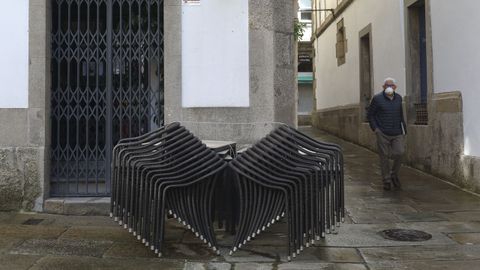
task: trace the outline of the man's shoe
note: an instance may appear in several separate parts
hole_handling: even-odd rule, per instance
[[[397,189],[401,189],[401,184],[399,179],[397,175],[392,174],[391,177],[393,184],[393,186]]]
[[[383,187],[384,190],[387,191],[388,191],[392,190],[392,183],[388,182],[384,182]]]

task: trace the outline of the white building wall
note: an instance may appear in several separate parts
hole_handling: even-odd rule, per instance
[[[479,30],[480,22],[480,17],[478,13],[480,10],[480,1],[472,0],[431,0],[431,7],[432,33],[432,39],[434,83],[434,92],[439,93],[453,91],[461,91],[463,99],[464,133],[465,153],[467,155],[480,156],[480,85],[478,82],[480,71],[480,34]]]
[[[307,23],[306,23],[304,35],[302,37],[300,41],[302,41],[307,42],[311,40],[312,34],[312,24],[313,23],[309,22]]]
[[[305,20],[301,18],[302,10],[311,10],[312,8],[312,1],[310,0],[300,0],[298,1],[299,7],[299,12],[297,12],[297,15],[298,19],[301,23],[305,23],[304,33],[300,41],[302,41],[307,42],[311,40],[313,27],[312,26],[312,20],[315,13],[310,11],[307,13],[311,13],[312,19],[306,20]]]
[[[2,38],[0,44],[0,108],[28,108],[28,13],[28,0],[0,0],[1,9],[0,10],[0,35]]]
[[[328,0],[324,1],[326,2],[326,7],[327,9],[332,8],[336,8],[337,6],[337,0]]]
[[[375,0],[362,0],[353,2],[319,38],[315,40],[314,46],[316,51],[315,65],[317,108],[319,110],[345,105],[356,104],[360,103],[359,74],[359,32],[371,22],[372,28],[373,65],[375,94],[381,90],[384,78],[390,76],[397,79],[398,87],[398,93],[405,95],[405,55],[403,25],[404,21],[403,14],[403,0],[395,0],[381,1]],[[335,48],[336,40],[337,22],[343,18],[348,45],[348,51],[346,55],[346,63],[338,67]]]

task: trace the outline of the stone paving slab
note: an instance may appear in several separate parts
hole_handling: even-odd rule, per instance
[[[273,264],[263,263],[239,263],[235,264],[235,270],[250,270],[254,269],[259,270],[269,270],[273,269]]]
[[[327,247],[317,247],[315,248],[308,248],[304,250],[301,254],[301,260],[304,261],[330,262],[341,263],[365,263],[362,257],[356,248],[349,248]]]
[[[452,234],[448,234],[449,237],[460,244],[467,245],[480,245],[480,233],[454,233]]]
[[[424,222],[406,223],[396,224],[396,226],[403,227],[408,229],[412,229],[421,230],[431,233],[437,233],[447,235],[445,234],[454,233],[476,232],[480,232],[480,222],[465,222],[443,221],[437,222]]]
[[[86,202],[82,201],[74,201],[69,198],[64,201],[63,208],[63,214],[74,215],[94,215],[105,216],[109,214],[109,209],[110,203],[109,199],[101,198],[92,198]]]
[[[418,213],[412,206],[413,202],[409,204],[407,203],[401,203],[393,201],[395,198],[371,198],[376,203],[370,203],[364,199],[362,203],[349,207],[349,212],[364,211],[372,211],[392,213]]]
[[[407,213],[401,212],[403,213],[395,213],[396,216],[400,218],[403,222],[429,222],[442,221],[446,221],[447,219],[434,212],[421,212]]]
[[[44,212],[54,214],[74,215],[83,216],[81,215],[100,216],[105,216],[109,214],[110,206],[110,198],[108,197],[99,198],[93,197],[84,197],[74,198],[71,197],[67,198],[48,198],[44,203]]]
[[[25,241],[21,244],[10,251],[11,254],[36,255],[66,255],[64,256],[72,255],[81,256],[98,257],[102,257],[105,252],[112,246],[113,242],[111,241],[100,241],[78,240],[54,239],[56,240],[48,239],[30,239]]]
[[[29,270],[105,270],[124,270],[131,269],[152,270],[156,270],[160,269],[165,270],[180,270],[184,269],[184,262],[180,261],[161,261],[161,262],[142,259],[114,259],[102,258],[82,257],[70,256],[66,257],[62,256],[47,256],[38,260],[34,266]]]
[[[20,245],[24,240],[22,239],[10,237],[0,237],[0,254],[7,252],[13,248],[14,248]]]
[[[259,246],[251,247],[247,245],[246,247],[239,250],[232,255],[228,255],[229,249],[221,250],[223,252],[225,261],[234,263],[241,262],[239,263],[252,262],[270,262],[272,263],[280,259],[278,253],[281,247],[271,247]],[[286,254],[286,247],[281,250]]]
[[[77,240],[81,239],[88,240],[102,240],[122,242],[133,242],[137,241],[128,231],[119,226],[115,227],[86,226],[72,226],[65,231],[60,237],[60,239]]]
[[[319,269],[338,270],[367,270],[366,266],[362,264],[342,264],[320,263],[307,263],[301,262],[299,263],[287,263],[278,265],[278,270],[315,270]]]
[[[40,226],[22,225],[12,224],[4,225],[0,224],[0,238],[5,237],[10,237],[24,239],[36,238],[47,239],[54,239],[58,238],[61,234],[67,230],[67,227]]]
[[[480,222],[480,211],[454,211],[452,212],[441,212],[437,213],[437,215],[447,220],[452,221],[457,221],[466,222],[473,221]]]
[[[420,270],[453,270],[451,269],[460,270],[470,270],[479,269],[480,261],[417,261],[415,262],[384,262],[368,264],[369,270],[388,270],[397,269]]]
[[[32,218],[39,219],[38,214],[34,213],[27,213],[19,215],[18,213],[14,212],[0,212],[0,224],[21,224],[28,220]]]
[[[418,203],[416,209],[420,211],[433,212],[431,211],[445,212],[450,211],[448,212],[459,211],[471,211],[480,209],[480,202],[478,203],[461,203],[454,205],[450,203]]]
[[[324,262],[347,263],[363,263],[365,262],[356,248],[319,247],[313,248],[305,248],[298,257],[300,261],[309,262]],[[281,246],[274,247],[258,246],[250,247],[248,246],[230,256],[226,255],[224,257],[227,262],[287,262],[285,247]]]
[[[174,259],[184,259],[188,258],[190,260],[204,260],[208,261],[213,260],[219,258],[215,254],[207,245],[203,244],[195,244],[173,243],[169,243],[165,245],[162,257]]]
[[[103,257],[108,258],[148,258],[155,259],[159,257],[143,244],[137,241],[132,243],[128,242],[116,242],[104,253]]]
[[[7,254],[0,254],[0,270],[26,270],[31,268],[35,263],[37,261],[42,257],[40,256],[29,255]]]
[[[3,224],[9,224],[10,220],[11,220],[19,213],[13,212],[0,212],[0,223]]]
[[[343,224],[339,229],[339,233],[335,235],[330,235],[324,240],[317,243],[316,246],[350,247],[364,247],[387,246],[401,246],[424,245],[442,245],[453,244],[454,242],[441,231],[427,226],[423,223],[394,223],[390,224]],[[400,242],[384,239],[379,232],[387,229],[412,229],[425,231],[432,234],[432,239],[424,242]]]
[[[254,238],[254,240],[247,242],[247,246],[251,247],[258,246],[286,246],[288,241],[288,237],[286,233],[287,229],[286,224],[273,224],[267,232],[262,232]],[[225,241],[220,241],[221,244],[229,246],[233,241],[233,237]]]
[[[40,224],[44,225],[61,226],[90,226],[113,227],[119,227],[118,223],[112,222],[112,219],[106,216],[102,217],[103,216],[96,216],[94,219],[90,216],[77,216],[57,215],[39,214],[40,217],[46,219]]]
[[[381,223],[387,224],[401,222],[401,219],[392,213],[388,213],[376,211],[360,211],[350,212],[350,210],[349,209],[348,213],[354,224],[383,224]]]
[[[186,264],[185,262],[184,270],[228,270],[232,269],[232,265],[228,263],[209,263],[191,262],[187,262]],[[252,269],[257,269],[255,268],[249,268]],[[268,268],[266,269],[270,269],[272,268]],[[236,266],[235,269],[237,269]]]
[[[426,261],[428,260],[433,261],[480,260],[480,245],[440,245],[438,246],[421,246],[399,247],[390,247],[368,248],[359,248],[360,252],[365,259],[367,263],[385,261]]]

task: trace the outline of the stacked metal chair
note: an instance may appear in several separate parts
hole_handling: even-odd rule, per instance
[[[237,180],[240,202],[239,226],[231,254],[236,251],[282,217],[286,216],[288,227],[287,259],[290,260],[302,251],[333,230],[344,220],[344,206],[343,157],[339,145],[320,142],[312,139],[296,130],[287,126],[280,126],[228,164],[234,170]]]
[[[188,228],[211,248],[218,253],[217,245],[212,224],[212,200],[216,179],[228,164],[216,153],[207,147],[197,138],[178,123],[174,123],[138,137],[121,140],[114,148],[112,160],[112,190],[111,217],[140,240],[148,247],[160,256],[165,233],[165,220],[167,212]]]
[[[332,231],[344,220],[343,156],[340,147],[336,145],[317,141],[288,126],[280,126],[260,141],[228,163],[220,156],[178,123],[174,123],[138,137],[121,140],[113,150],[112,167],[112,193],[111,216],[148,247],[160,256],[165,233],[165,220],[167,212],[194,233],[218,254],[218,250],[212,223],[213,217],[212,203],[215,190],[220,187],[216,183],[218,177],[227,177],[238,187],[233,192],[238,202],[239,213],[229,213],[235,217],[232,224],[227,224],[231,232],[238,228],[231,254],[285,216],[288,226],[287,258],[296,257],[302,250]],[[227,174],[224,170],[227,166],[231,169]]]

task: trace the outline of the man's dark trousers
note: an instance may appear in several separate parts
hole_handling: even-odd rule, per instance
[[[397,176],[400,169],[405,147],[405,135],[389,136],[378,130],[376,132],[378,150],[379,154],[382,177],[384,183],[391,183],[391,175]],[[390,163],[389,158],[393,158],[393,165],[390,171]]]
[[[395,179],[394,180],[398,186],[398,173],[401,166],[402,156],[404,152],[405,137],[406,131],[406,126],[403,114],[402,97],[394,92],[394,97],[390,97],[383,91],[373,97],[368,110],[368,119],[372,130],[376,132],[378,149],[380,160],[380,166],[384,183],[392,183],[392,175]],[[390,170],[389,157],[394,160],[393,168]]]

